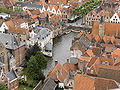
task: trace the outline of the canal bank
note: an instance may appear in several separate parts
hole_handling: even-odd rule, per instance
[[[72,44],[72,39],[73,41],[74,37],[76,37],[78,33],[70,32],[72,33],[66,34],[68,35],[63,35],[60,37],[55,38],[53,41],[53,54],[52,58],[47,58],[49,59],[48,62],[47,67],[44,71],[45,77],[47,75],[49,71],[53,68],[55,64],[54,65],[55,60],[59,61],[62,65],[66,62],[66,60],[70,58],[70,48]]]

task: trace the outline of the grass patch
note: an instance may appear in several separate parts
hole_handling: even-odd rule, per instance
[[[38,83],[38,81],[36,80],[34,80],[28,77],[29,76],[27,72],[27,69],[24,69],[23,73],[20,74],[20,76],[26,75],[27,79],[27,81],[22,80],[24,81],[19,80],[19,86],[20,84],[19,90],[24,90],[25,87],[27,90],[33,90],[33,89]]]
[[[19,88],[19,90],[24,90],[25,87],[27,90],[34,90],[32,89],[34,88],[23,85],[20,85]]]

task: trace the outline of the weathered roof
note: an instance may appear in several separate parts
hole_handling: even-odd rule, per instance
[[[118,86],[114,80],[101,78],[95,78],[87,76],[82,76],[84,75],[77,74],[75,78],[75,82],[74,85],[73,90],[105,90],[109,89],[118,88]]]
[[[43,90],[54,90],[57,85],[54,81],[53,79],[49,78],[44,85],[42,89]]]
[[[83,34],[80,36],[79,42],[79,46],[82,47],[83,46],[87,48],[90,46],[91,46],[91,42],[90,41],[86,36],[87,35]]]
[[[40,28],[38,29],[39,31],[35,37],[33,39],[37,40],[41,40],[42,41],[48,36],[51,34],[51,30],[50,30],[47,28]]]
[[[17,78],[17,76],[15,72],[13,71],[15,70],[11,70],[11,71],[7,73],[7,79],[8,77],[10,82],[11,81]]]
[[[18,43],[16,38],[12,35],[8,34],[0,33],[0,42],[8,49],[14,49],[18,48]]]

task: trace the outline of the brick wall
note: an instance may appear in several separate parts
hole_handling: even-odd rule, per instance
[[[13,53],[15,57],[16,61],[16,65],[18,66],[24,61],[25,57],[25,46],[23,46],[13,51]]]
[[[10,83],[9,84],[9,88],[8,86],[9,90],[14,90],[12,89],[17,90],[19,90],[19,83],[17,78],[16,80]]]

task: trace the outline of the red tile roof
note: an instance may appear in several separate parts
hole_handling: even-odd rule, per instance
[[[118,86],[114,80],[101,78],[94,78],[89,76],[85,76],[78,74],[77,74],[75,78],[75,80],[73,90],[104,90],[118,88]]]

